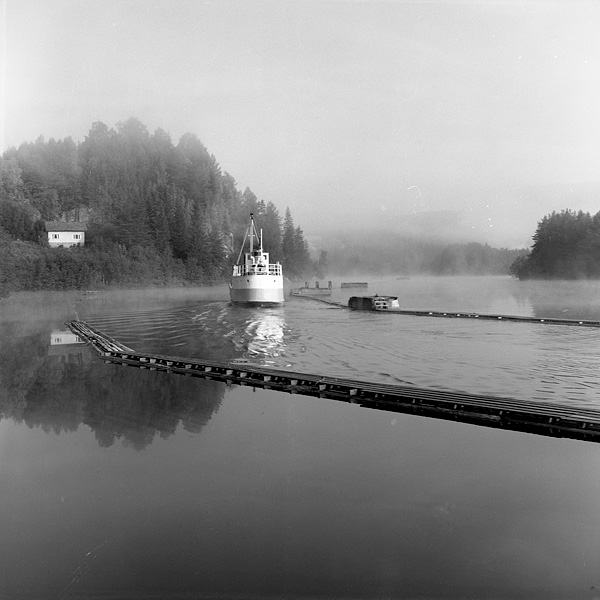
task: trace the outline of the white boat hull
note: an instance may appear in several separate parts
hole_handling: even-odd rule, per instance
[[[230,285],[230,296],[233,304],[261,305],[280,304],[284,302],[283,279],[282,267],[279,262],[271,263],[269,257],[269,253],[264,251],[262,240],[262,229],[259,235],[255,227],[252,213],[250,213],[250,220],[238,258],[232,270],[232,277]],[[249,251],[244,252],[247,240],[249,244]],[[255,239],[259,242],[255,247]]]
[[[245,276],[233,276],[230,285],[230,293],[231,301],[236,304],[252,304],[256,305],[267,304],[279,304],[284,303],[283,277],[279,275],[247,275]]]

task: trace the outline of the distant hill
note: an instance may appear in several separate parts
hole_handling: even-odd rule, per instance
[[[526,249],[500,249],[475,242],[464,243],[436,240],[431,236],[407,235],[389,229],[376,232],[370,231],[353,232],[347,231],[334,232],[324,236],[306,236],[310,248],[322,248],[327,254],[328,272],[338,274],[363,273],[404,275],[417,274],[446,275],[468,274],[475,275],[493,274],[498,275],[509,274],[510,265],[519,257],[526,254]]]
[[[423,194],[411,211],[412,201],[404,199],[396,204],[376,205],[369,211],[346,223],[335,224],[329,223],[306,225],[304,230],[316,237],[335,235],[340,231],[372,231],[376,235],[385,230],[426,241],[436,241],[448,243],[462,243],[477,242],[499,248],[521,248],[530,246],[540,215],[569,208],[595,214],[600,208],[600,181],[533,186],[517,186],[485,189],[473,187],[467,183],[463,186],[455,186],[450,189],[429,191],[427,200]]]

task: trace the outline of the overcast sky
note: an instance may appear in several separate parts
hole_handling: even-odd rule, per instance
[[[39,137],[82,141],[95,120],[112,127],[134,115],[152,131],[160,127],[170,133],[175,144],[185,132],[195,133],[242,190],[248,185],[260,199],[274,202],[283,214],[287,206],[307,235],[331,227],[403,227],[430,211],[449,211],[435,225],[498,246],[528,246],[538,220],[553,210],[569,208],[597,213],[600,209],[600,1],[492,1],[488,2],[388,1],[213,0],[3,0],[2,22],[2,82],[0,143],[2,150]]]

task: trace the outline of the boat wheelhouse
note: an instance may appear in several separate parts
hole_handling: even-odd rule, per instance
[[[263,250],[262,230],[258,234],[252,213],[236,263],[233,267],[233,271],[230,286],[230,293],[231,301],[235,304],[261,305],[280,304],[284,302],[283,279],[282,268],[280,262],[270,263],[269,254]],[[245,251],[247,243],[248,241],[248,251]]]

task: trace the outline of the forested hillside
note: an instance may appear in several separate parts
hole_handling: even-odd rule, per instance
[[[403,236],[390,232],[381,231],[374,235],[367,232],[363,234],[338,234],[333,240],[320,242],[327,249],[326,261],[330,270],[336,273],[346,273],[388,275],[411,275],[416,274],[439,275],[508,275],[511,264],[520,256],[527,252],[523,249],[492,248],[488,245],[475,242],[463,243],[445,243],[439,240],[433,241]]]
[[[60,141],[39,139],[8,150],[2,155],[0,210],[0,288],[5,290],[78,288],[102,285],[125,285],[208,284],[222,281],[227,277],[240,246],[250,213],[254,213],[264,235],[265,249],[271,252],[272,259],[281,261],[289,279],[311,275],[315,271],[302,230],[295,225],[288,209],[283,220],[275,204],[261,201],[248,188],[242,193],[231,175],[221,170],[217,161],[195,135],[186,133],[175,146],[169,135],[161,129],[151,134],[139,120],[131,118],[113,129],[98,121],[94,124],[82,143],[76,144],[69,138]],[[85,248],[47,248],[44,221],[86,221],[87,231]]]
[[[594,215],[580,211],[563,210],[559,213],[553,212],[545,217],[539,222],[533,238],[534,242],[530,253],[517,259],[511,267],[511,273],[520,279],[559,279],[600,278],[600,212]]]
[[[272,260],[282,262],[284,273],[291,281],[347,273],[506,274],[510,265],[522,251],[498,249],[476,243],[447,245],[378,231],[348,238],[332,235],[309,248],[302,229],[296,225],[288,208],[282,216],[274,203],[259,200],[248,187],[242,192],[195,135],[186,132],[175,146],[167,132],[160,129],[151,134],[139,120],[132,118],[111,128],[100,122],[95,122],[81,144],[70,139],[45,141],[42,137],[4,152],[1,159],[0,204],[0,297],[12,291],[48,289],[88,289],[106,285],[117,286],[212,284],[226,281],[236,260],[251,211],[263,232],[265,249],[271,253]],[[85,221],[87,229],[85,247],[49,248],[44,221]]]

